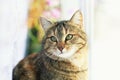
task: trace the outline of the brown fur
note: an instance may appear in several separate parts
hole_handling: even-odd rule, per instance
[[[43,22],[43,27],[49,26],[49,28],[44,31],[46,31],[46,35],[44,37],[42,47],[43,47],[42,51],[38,54],[33,54],[27,57],[18,63],[18,65],[14,68],[13,75],[13,80],[88,80],[87,75],[87,71],[88,67],[87,62],[88,62],[87,52],[87,44],[86,35],[83,29],[81,17],[81,14],[78,10],[73,16],[71,20],[52,23],[44,19],[40,22]],[[66,39],[69,34],[72,34],[73,37],[71,39],[67,40]],[[78,16],[78,20],[73,20],[76,19],[76,16]],[[54,36],[53,41],[51,39],[52,36]],[[75,53],[72,53],[73,52]],[[61,54],[58,54],[59,53]],[[71,55],[68,55],[69,54]]]

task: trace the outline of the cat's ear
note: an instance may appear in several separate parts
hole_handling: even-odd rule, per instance
[[[45,31],[52,25],[52,22],[51,22],[45,18],[44,17],[40,17],[40,23]]]
[[[83,26],[83,18],[82,14],[78,9],[73,15],[71,19],[70,20],[71,23],[76,25],[80,26],[81,29]]]

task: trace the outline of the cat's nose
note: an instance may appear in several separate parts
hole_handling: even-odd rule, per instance
[[[57,46],[60,51],[62,52],[63,48],[64,50],[65,44],[61,43],[60,42]]]
[[[62,50],[65,48],[61,47],[58,47],[58,48],[62,53]]]

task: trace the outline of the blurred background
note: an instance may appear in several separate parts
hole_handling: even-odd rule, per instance
[[[89,80],[119,80],[120,68],[119,70],[120,64],[120,57],[119,59],[120,53],[120,49],[119,51],[120,45],[120,35],[119,37],[120,31],[120,18],[119,13],[120,15],[119,6],[120,8],[119,1],[117,0],[112,1],[110,0],[0,0],[0,80],[12,80],[12,70],[17,63],[22,59],[27,56],[31,54],[35,54],[40,51],[41,47],[41,42],[43,35],[44,37],[44,32],[40,24],[39,25],[39,20],[40,16],[46,17],[52,21],[61,20],[66,20],[70,19],[73,14],[76,10],[80,9],[83,14],[84,20],[84,24],[86,32],[88,36],[89,50]]]

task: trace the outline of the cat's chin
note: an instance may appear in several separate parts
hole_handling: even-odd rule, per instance
[[[64,53],[60,53],[60,54],[56,56],[63,58],[67,58],[66,59],[71,57],[71,55],[72,57],[74,53],[70,52],[69,53],[67,52],[62,52]]]
[[[59,57],[60,56],[55,55],[52,53],[45,52],[45,55],[50,58],[54,60],[64,60]]]
[[[69,59],[69,57],[65,57],[64,54],[65,53],[58,54],[60,55],[56,54],[58,55],[51,53],[53,54],[49,55],[51,54],[46,52],[45,55],[50,58],[54,60],[58,60],[61,61]],[[64,56],[64,57],[63,58],[63,56]]]

